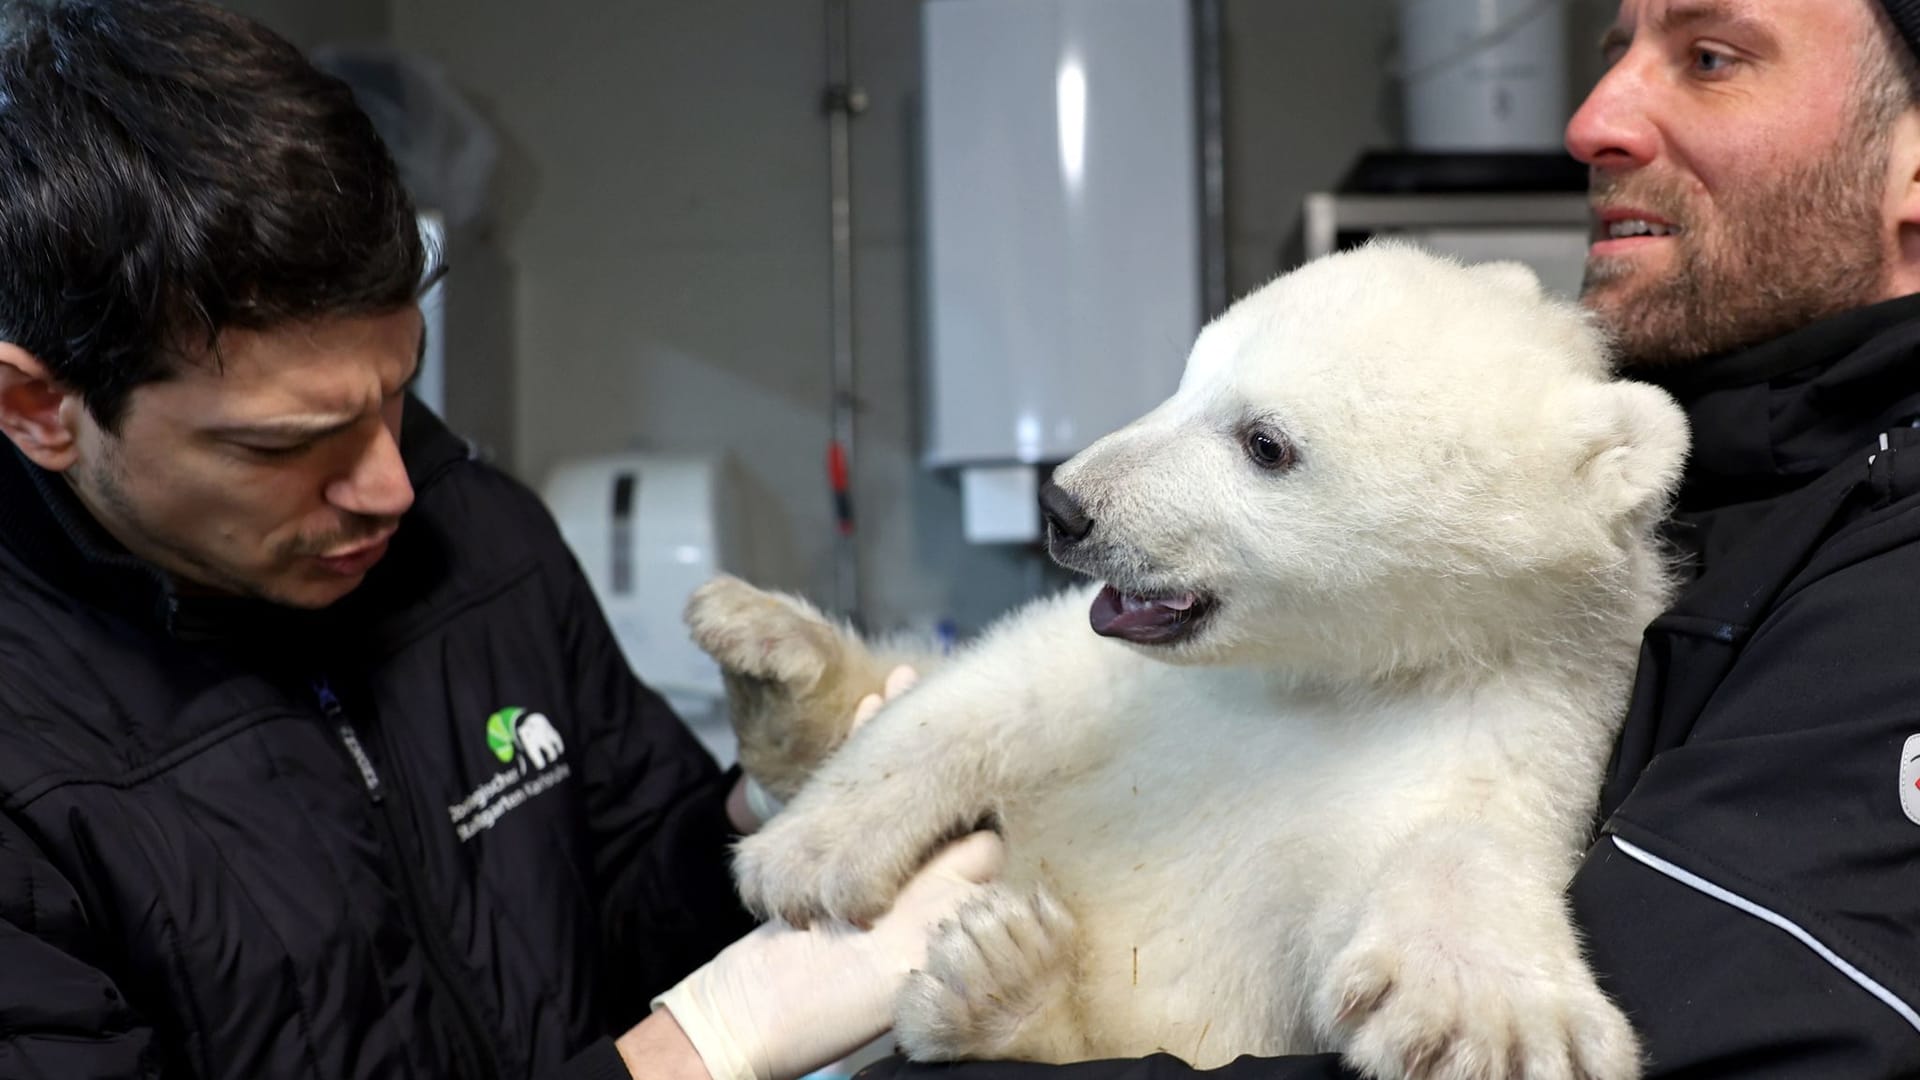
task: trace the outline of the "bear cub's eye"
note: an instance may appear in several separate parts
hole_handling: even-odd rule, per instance
[[[1248,429],[1243,437],[1243,444],[1250,459],[1260,468],[1271,471],[1281,471],[1291,468],[1295,462],[1296,454],[1292,444],[1282,432],[1265,426],[1255,426]]]

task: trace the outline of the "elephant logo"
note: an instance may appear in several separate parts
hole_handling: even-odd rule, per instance
[[[565,748],[564,741],[549,719],[543,714],[516,707],[496,711],[487,721],[486,730],[489,747],[501,763],[510,764],[518,753],[524,753],[534,768],[541,769],[560,757]]]

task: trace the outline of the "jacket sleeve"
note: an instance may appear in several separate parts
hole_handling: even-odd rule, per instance
[[[27,1080],[126,1080],[162,1075],[150,1028],[133,1012],[112,979],[88,961],[92,951],[78,894],[9,818],[0,817],[0,1075]]]
[[[572,665],[576,715],[584,718],[590,744],[580,758],[603,934],[602,991],[614,1023],[632,1023],[645,1015],[648,1001],[754,925],[736,897],[729,868],[730,827],[724,803],[735,776],[722,772],[664,700],[634,677],[578,565],[565,553],[563,635]]]
[[[1920,578],[1920,545],[1899,542],[1897,521],[1853,533],[1820,552],[1754,631],[1682,739],[1652,759],[1614,813],[1574,879],[1571,895],[1604,985],[1630,1015],[1650,1056],[1649,1076],[1847,1078],[1920,1076],[1920,792],[1910,739],[1920,733],[1920,605],[1912,590]]]
[[[615,1041],[609,1037],[602,1037],[564,1063],[555,1071],[543,1074],[539,1080],[632,1080],[632,1076],[618,1050]]]

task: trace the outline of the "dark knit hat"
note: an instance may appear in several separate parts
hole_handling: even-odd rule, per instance
[[[1879,0],[1913,56],[1920,59],[1920,0]]]

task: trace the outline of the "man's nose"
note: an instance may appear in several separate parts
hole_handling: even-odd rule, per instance
[[[1569,121],[1565,135],[1565,146],[1572,156],[1596,170],[1625,170],[1645,165],[1656,157],[1660,136],[1654,115],[1657,106],[1656,87],[1639,55],[1630,50],[1605,73]]]
[[[397,518],[412,506],[414,492],[399,451],[397,436],[388,426],[382,425],[360,450],[349,471],[329,484],[326,490],[327,501],[337,508],[366,517]]]

